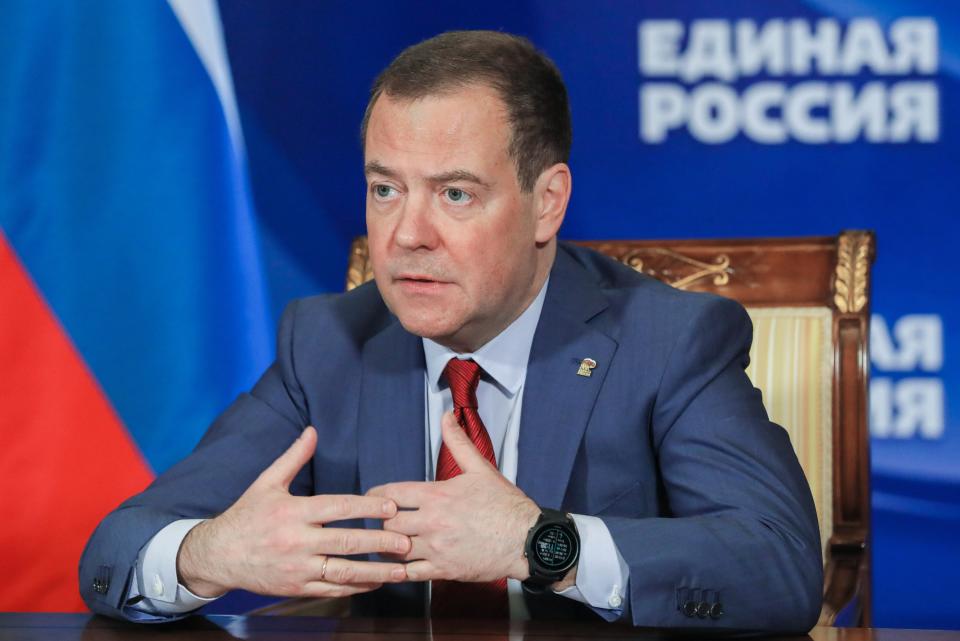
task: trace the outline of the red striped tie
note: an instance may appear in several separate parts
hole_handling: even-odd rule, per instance
[[[432,581],[431,616],[435,618],[507,618],[509,614],[506,577],[496,581],[481,583],[465,583],[453,581]],[[496,461],[492,441],[478,413],[476,392],[481,373],[480,367],[472,360],[461,360],[453,358],[448,363],[444,371],[454,402],[454,413],[458,422],[482,455],[496,467]],[[444,442],[440,449],[437,465],[436,480],[441,482],[463,473]]]

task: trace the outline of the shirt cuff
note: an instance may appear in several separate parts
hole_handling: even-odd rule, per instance
[[[600,518],[596,517],[573,514],[581,545],[575,585],[556,593],[597,609],[610,611],[614,620],[623,611],[625,594],[629,576],[629,568],[620,553],[605,523]]]
[[[177,565],[177,558],[181,544],[190,531],[204,519],[183,519],[171,523],[158,532],[143,548],[137,563],[136,580],[131,582],[126,602],[129,608],[153,614],[166,615],[183,614],[197,609],[215,600],[220,597],[205,598],[196,595],[178,582]]]

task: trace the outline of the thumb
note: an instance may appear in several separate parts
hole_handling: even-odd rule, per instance
[[[276,459],[260,476],[258,482],[272,486],[278,486],[286,490],[296,475],[313,456],[317,442],[317,434],[315,428],[311,426],[307,426],[300,435],[287,450]]]
[[[453,412],[445,412],[441,420],[442,439],[462,472],[479,472],[488,471],[494,467],[480,452],[457,421]]]

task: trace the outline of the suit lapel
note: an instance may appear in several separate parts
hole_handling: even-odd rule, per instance
[[[524,386],[519,443],[517,486],[538,504],[545,507],[560,508],[579,447],[598,394],[617,349],[617,341],[589,325],[588,321],[602,312],[608,304],[598,285],[587,278],[582,268],[560,248],[551,276],[546,298],[532,347]],[[597,364],[589,377],[577,375],[580,364],[584,358],[592,358]]]
[[[423,481],[425,477],[425,456],[424,359],[421,339],[406,332],[398,321],[394,322],[367,342],[362,353],[362,378],[359,413],[359,471],[361,491],[365,492],[372,487],[396,481]]]

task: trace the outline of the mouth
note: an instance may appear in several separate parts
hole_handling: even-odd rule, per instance
[[[413,272],[402,272],[393,277],[395,281],[412,281],[417,282],[438,283],[442,284],[446,282],[441,279],[428,274]]]
[[[394,282],[403,290],[412,293],[420,294],[433,293],[451,283],[437,279],[428,275],[420,274],[401,274],[393,278]]]

